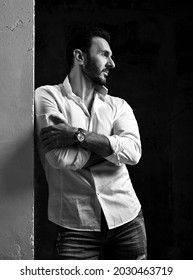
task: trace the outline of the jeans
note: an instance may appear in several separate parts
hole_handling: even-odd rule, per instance
[[[147,251],[146,234],[144,220],[143,215],[141,210],[138,215],[134,220],[116,228],[112,229],[108,229],[104,216],[103,214],[102,217],[101,232],[87,231],[82,231],[72,230],[60,227],[58,227],[58,235],[54,255],[54,259],[63,260],[95,260],[99,259],[106,260],[143,260],[147,259]]]

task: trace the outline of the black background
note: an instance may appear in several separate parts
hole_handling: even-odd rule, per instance
[[[193,193],[193,147],[192,123],[193,119],[193,7],[185,1],[141,0],[110,0],[106,1],[62,0],[35,0],[35,87],[47,84],[57,84],[63,81],[67,72],[65,57],[65,49],[66,35],[70,27],[82,23],[98,22],[108,29],[112,36],[112,47],[116,68],[111,71],[108,82],[109,94],[124,98],[130,104],[134,111],[139,125],[142,143],[143,155],[138,165],[128,167],[134,187],[142,205],[145,219],[148,241],[148,259],[192,259],[193,243],[193,221],[192,217]],[[47,185],[39,159],[35,151],[35,259],[51,259],[55,232],[55,226],[47,220]]]

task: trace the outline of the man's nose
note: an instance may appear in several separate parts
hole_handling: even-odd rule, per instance
[[[108,65],[109,68],[115,68],[115,64],[112,58],[109,58]]]

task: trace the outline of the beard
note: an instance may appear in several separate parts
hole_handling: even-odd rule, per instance
[[[87,56],[87,60],[85,65],[82,70],[85,77],[91,81],[92,83],[100,85],[106,85],[107,82],[106,77],[102,76],[103,71],[101,71],[94,60],[88,55]]]

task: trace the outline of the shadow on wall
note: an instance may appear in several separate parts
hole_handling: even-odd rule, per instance
[[[21,143],[18,140],[18,147],[16,142],[11,143],[11,145],[8,140],[5,144],[9,144],[4,150],[2,154],[4,154],[4,158],[5,158],[3,166],[1,169],[2,174],[1,174],[3,182],[2,181],[1,191],[5,196],[14,195],[25,193],[29,189],[31,189],[33,177],[29,175],[31,175],[31,168],[33,165],[33,136],[31,132],[27,139],[22,139]]]
[[[4,143],[1,140],[1,162],[3,162],[0,167],[0,176],[1,180],[0,191],[0,229],[1,227],[0,236],[0,259],[32,259],[33,238],[32,231],[33,191],[33,152],[32,148],[33,144],[33,140],[32,133],[30,133],[27,138],[17,143],[8,141]]]

